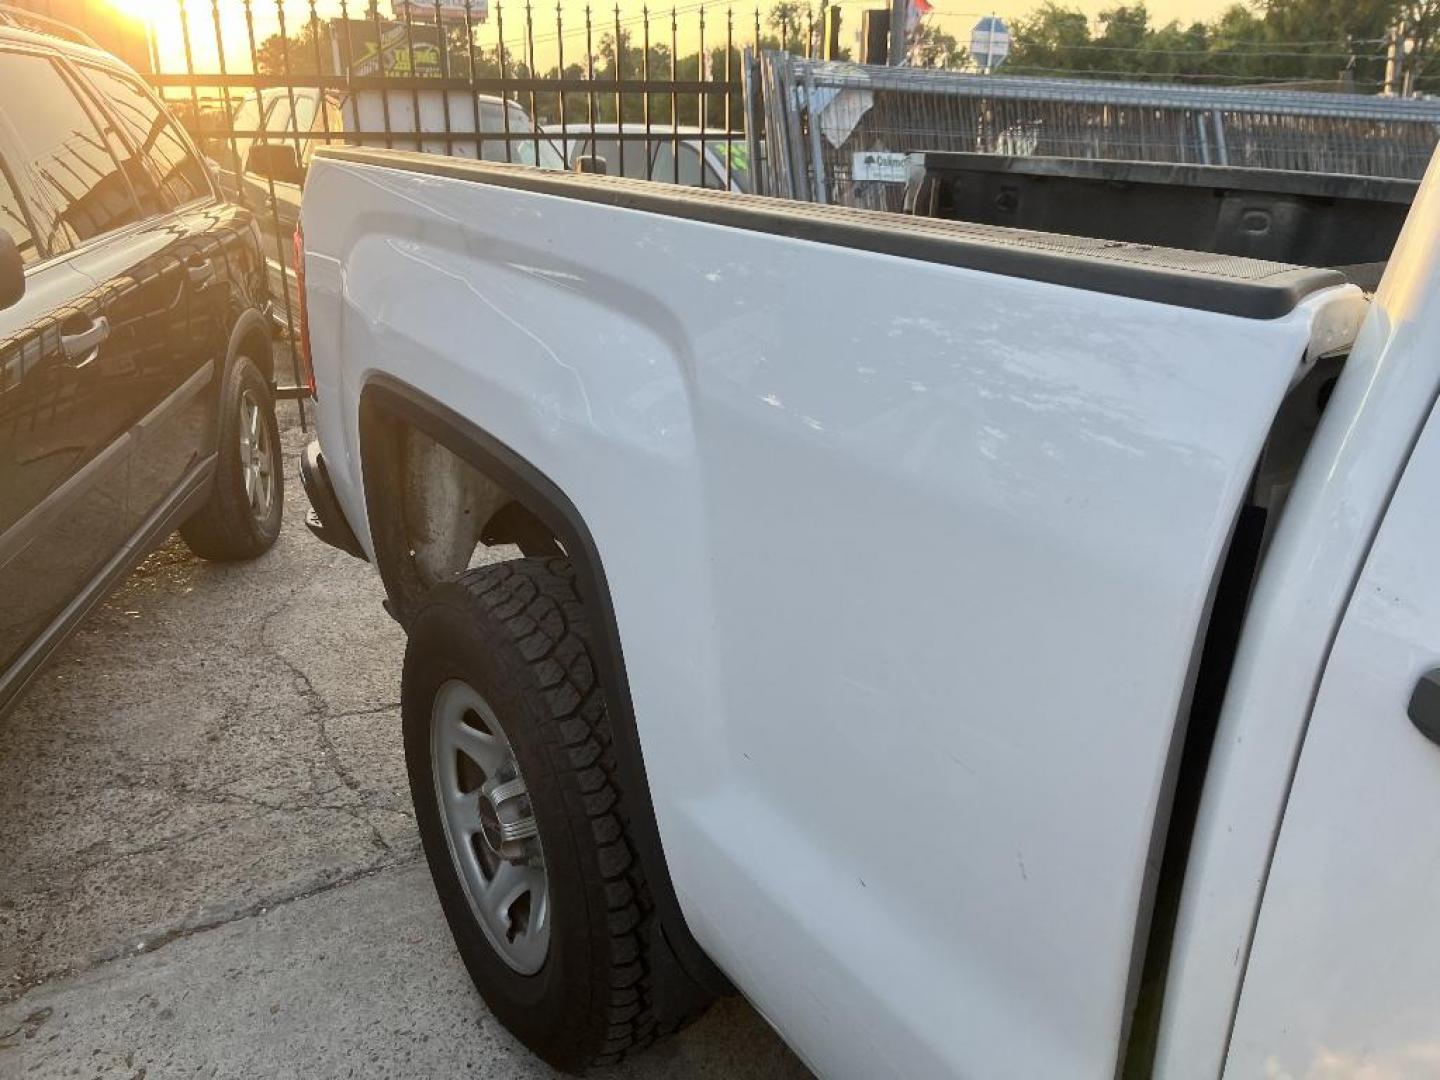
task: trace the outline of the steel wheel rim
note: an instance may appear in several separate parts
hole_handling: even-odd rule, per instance
[[[258,520],[264,521],[269,517],[274,498],[274,466],[270,433],[265,421],[262,406],[251,391],[245,389],[241,396],[239,408],[239,449],[241,473],[247,501],[253,516]]]
[[[497,954],[511,968],[524,976],[536,973],[547,957],[551,926],[549,890],[543,854],[525,782],[505,733],[482,694],[461,680],[449,680],[438,689],[432,709],[430,748],[433,780],[447,847],[474,917]]]

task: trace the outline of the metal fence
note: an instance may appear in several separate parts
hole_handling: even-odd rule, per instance
[[[996,76],[833,63],[768,52],[761,57],[758,82],[765,99],[766,190],[774,195],[833,203],[899,210],[904,188],[882,166],[894,153],[930,150],[1228,165],[1401,178],[1421,177],[1440,134],[1440,101],[1279,90],[1236,89]]]
[[[298,299],[289,265],[303,179],[317,145],[360,144],[565,168],[585,167],[596,171],[713,188],[750,190],[753,140],[745,141],[745,63],[761,49],[813,48],[815,23],[768,25],[758,11],[699,4],[623,16],[618,5],[603,15],[587,6],[571,17],[559,2],[545,18],[533,5],[474,0],[391,0],[390,12],[342,0],[174,0],[173,17],[158,16],[150,25],[152,72],[146,74],[210,159],[226,194],[258,211],[279,315],[293,344]]]

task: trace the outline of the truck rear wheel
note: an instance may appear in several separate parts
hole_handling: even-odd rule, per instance
[[[495,1016],[532,1050],[557,1068],[573,1071],[614,1062],[651,1042],[658,1035],[646,942],[651,914],[648,891],[626,829],[603,693],[591,656],[586,618],[567,560],[526,558],[471,570],[430,590],[410,622],[402,689],[403,731],[408,772],[422,843],[447,921],[471,978]]]

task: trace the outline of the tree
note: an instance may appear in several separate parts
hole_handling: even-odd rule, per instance
[[[255,57],[257,73],[280,75],[288,71],[293,75],[311,75],[331,72],[332,52],[328,27],[323,23],[305,22],[298,31],[287,38],[277,34],[269,36],[257,47]],[[317,70],[316,57],[317,37],[319,42],[322,71]]]
[[[815,20],[809,4],[802,4],[793,0],[777,0],[768,13],[766,23],[777,36],[776,45],[764,47],[778,48],[800,55],[808,55],[811,51],[809,36],[820,32],[823,20]],[[818,54],[818,48],[813,51]]]
[[[955,36],[942,30],[931,19],[922,19],[913,35],[909,54],[912,65],[921,68],[946,68],[955,69],[964,67],[968,60],[968,52],[958,41]]]
[[[1036,74],[1053,71],[1082,72],[1091,67],[1095,53],[1087,48],[1092,44],[1088,19],[1081,11],[1062,7],[1053,0],[1045,1],[1028,16],[1017,20],[1012,30],[1012,47],[1004,69],[1030,70]]]
[[[1048,0],[1015,25],[1010,60],[1002,70],[1022,74],[1066,74],[1107,78],[1149,76],[1181,81],[1227,84],[1353,80],[1355,90],[1377,90],[1383,74],[1382,38],[1399,13],[1402,0],[1255,0],[1253,6],[1234,4],[1208,23],[1153,25],[1143,2],[1123,4],[1102,11],[1093,23],[1081,12]],[[1435,9],[1422,31],[1440,30],[1440,0],[1416,0]]]

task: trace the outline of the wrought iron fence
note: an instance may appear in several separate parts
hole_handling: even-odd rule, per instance
[[[151,81],[209,157],[227,194],[260,212],[278,313],[293,344],[297,296],[289,266],[303,178],[317,145],[358,144],[612,173],[712,188],[750,190],[758,146],[746,122],[745,68],[760,49],[813,51],[818,29],[812,16],[766,23],[759,11],[696,3],[626,16],[618,5],[602,14],[588,5],[572,16],[561,2],[543,16],[529,0],[392,0],[388,14],[373,0],[175,0],[174,17],[151,24]]]
[[[901,207],[904,179],[864,165],[909,151],[956,151],[1226,165],[1418,179],[1428,162],[1440,131],[1440,101],[1296,91],[1218,88],[995,76],[833,63],[767,52],[760,63],[759,83],[765,96],[766,182],[769,193],[796,198],[893,210]]]

